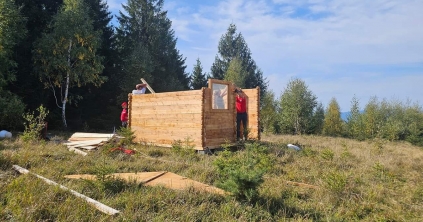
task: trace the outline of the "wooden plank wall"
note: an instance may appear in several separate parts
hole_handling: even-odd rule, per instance
[[[233,143],[236,139],[236,132],[234,115],[235,109],[235,102],[233,94],[233,86],[229,84],[228,95],[228,109],[212,109],[212,92],[210,88],[205,88],[204,117],[204,147],[211,148],[215,148],[219,147],[227,142]],[[224,84],[226,82],[220,81]]]
[[[183,141],[189,137],[195,149],[203,150],[203,102],[204,88],[201,90],[196,90],[137,95],[128,94],[129,108],[129,127],[135,132],[136,142],[143,142],[169,147],[177,140]]]
[[[255,139],[260,140],[260,123],[259,119],[260,113],[259,105],[260,97],[260,91],[259,87],[257,87],[253,89],[242,89],[242,91],[246,94],[248,98],[247,111],[248,118],[247,123],[249,131],[248,138],[251,139]]]

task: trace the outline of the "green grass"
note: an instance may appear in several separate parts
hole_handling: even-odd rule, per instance
[[[219,179],[213,163],[218,154],[212,155],[194,154],[180,148],[176,151],[171,149],[138,144],[134,144],[127,147],[139,151],[134,156],[107,152],[113,145],[103,147],[96,151],[91,152],[85,157],[68,151],[65,146],[52,142],[24,143],[19,140],[0,140],[0,221],[420,221],[423,215],[423,150],[407,143],[395,143],[383,141],[357,141],[340,138],[309,136],[264,136],[262,143],[269,149],[269,153],[276,162],[264,177],[264,183],[260,186],[258,197],[254,202],[238,201],[233,197],[214,194],[193,190],[176,191],[162,187],[151,187],[105,178],[95,181],[74,180],[63,178],[69,174],[94,174],[100,176],[112,172],[130,172],[169,171],[213,186]],[[57,187],[50,185],[32,175],[21,175],[11,170],[14,164],[18,165],[96,200],[122,212],[118,215],[112,216],[104,214],[74,195]],[[287,143],[297,144],[302,147],[302,151],[287,150]],[[317,186],[317,189],[304,186],[295,186],[288,182],[297,182]],[[242,149],[235,152],[246,152]]]

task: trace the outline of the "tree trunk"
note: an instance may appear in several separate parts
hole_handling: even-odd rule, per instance
[[[70,59],[70,55],[72,44],[72,40],[70,40],[68,52],[68,63],[69,69],[67,72],[66,81],[65,90],[65,94],[62,103],[62,119],[64,127],[66,128],[67,126],[65,111],[66,111],[66,106],[68,94],[69,89],[70,75],[71,63]]]

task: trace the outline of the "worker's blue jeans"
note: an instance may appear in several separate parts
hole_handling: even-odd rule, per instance
[[[236,122],[237,136],[237,140],[241,139],[240,138],[240,134],[241,134],[240,130],[240,126],[241,122],[242,122],[244,130],[244,139],[248,138],[247,137],[247,135],[245,135],[247,131],[247,113],[245,112],[243,113],[237,113]]]

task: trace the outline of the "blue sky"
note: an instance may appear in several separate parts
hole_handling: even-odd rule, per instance
[[[165,0],[164,9],[168,11],[168,17],[172,22],[172,27],[178,40],[177,47],[181,54],[186,58],[187,72],[191,73],[198,57],[201,61],[204,72],[210,72],[210,68],[215,58],[220,37],[225,33],[230,23],[234,23],[246,41],[258,66],[263,72],[269,83],[269,88],[279,97],[291,78],[299,78],[305,81],[311,91],[315,94],[325,107],[333,97],[337,100],[342,111],[349,111],[354,94],[359,100],[362,109],[373,95],[381,99],[418,102],[422,106],[423,99],[423,0],[267,0]],[[115,14],[122,9],[120,4],[126,4],[127,0],[107,0],[111,12]]]

